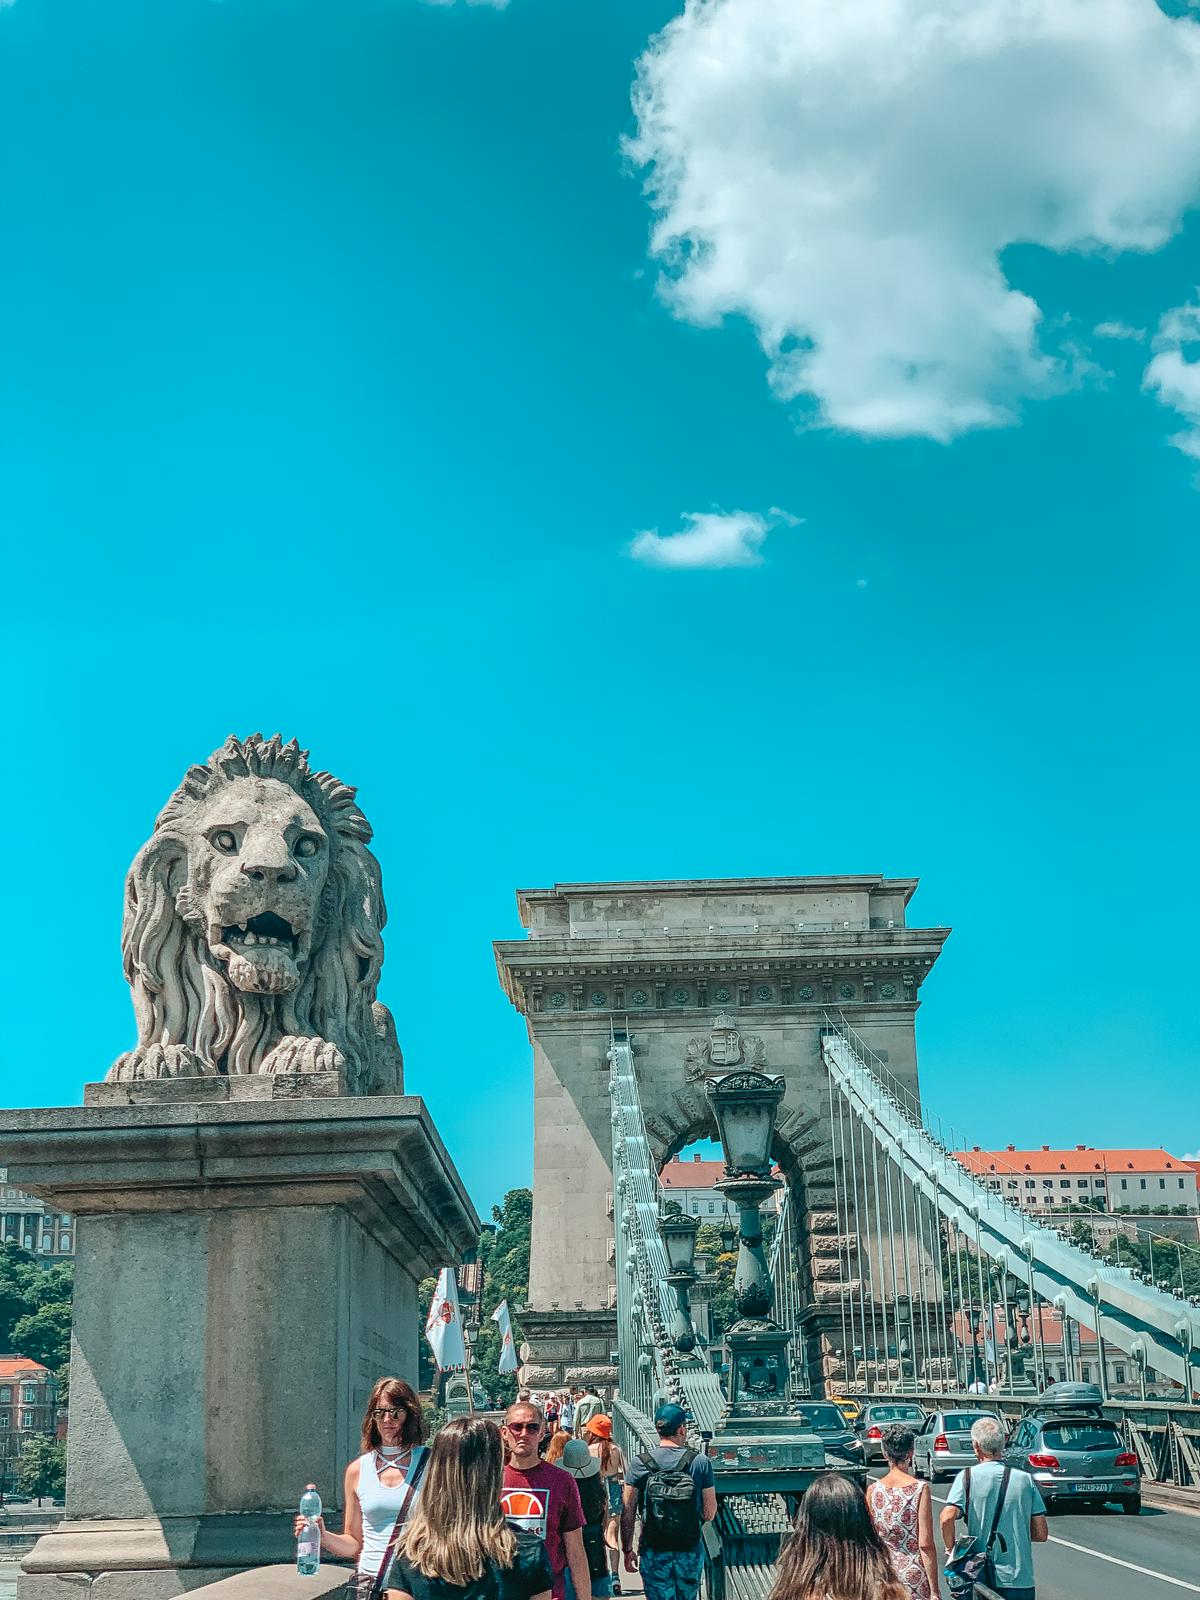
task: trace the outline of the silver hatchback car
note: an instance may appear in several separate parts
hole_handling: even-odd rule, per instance
[[[972,1425],[984,1417],[993,1417],[995,1413],[977,1408],[941,1410],[933,1414],[915,1440],[913,1470],[917,1476],[928,1477],[931,1482],[940,1482],[946,1476],[975,1465],[976,1459],[970,1435]]]
[[[1127,1514],[1137,1515],[1141,1508],[1141,1485],[1138,1457],[1126,1447],[1118,1424],[1103,1417],[1099,1407],[1042,1405],[1021,1421],[1008,1444],[1005,1461],[1030,1473],[1046,1505],[1117,1502]]]

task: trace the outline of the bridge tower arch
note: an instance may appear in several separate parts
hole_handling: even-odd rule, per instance
[[[804,1339],[811,1367],[836,1314],[822,1300],[823,1240],[835,1234],[832,1136],[819,1036],[828,1010],[839,1009],[907,1090],[919,1093],[915,1038],[919,992],[950,930],[907,926],[907,909],[918,880],[843,876],[568,884],[517,893],[525,939],[495,943],[500,984],[527,1022],[534,1060],[534,1193],[529,1308],[522,1314],[524,1379],[537,1388],[585,1380],[611,1385],[616,1334],[611,1111],[608,1094],[610,1026],[629,1028],[645,1125],[660,1160],[711,1128],[702,1085],[707,1074],[744,1062],[787,1080],[778,1125],[780,1164],[791,1185],[802,1278],[809,1290]]]

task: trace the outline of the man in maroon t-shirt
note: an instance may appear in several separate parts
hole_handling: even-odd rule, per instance
[[[502,1432],[510,1456],[504,1472],[501,1502],[507,1519],[544,1538],[553,1574],[553,1600],[566,1600],[566,1574],[569,1569],[575,1600],[592,1600],[590,1579],[582,1532],[585,1520],[577,1484],[569,1472],[539,1460],[538,1445],[545,1427],[542,1411],[531,1402],[519,1401],[508,1408]]]

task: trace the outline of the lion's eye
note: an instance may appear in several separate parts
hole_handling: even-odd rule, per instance
[[[237,850],[237,841],[235,835],[227,830],[219,830],[210,836],[210,842],[214,848],[222,853],[231,854]]]
[[[294,854],[298,857],[311,857],[317,854],[319,847],[319,841],[313,836],[306,835],[300,837],[294,846]]]

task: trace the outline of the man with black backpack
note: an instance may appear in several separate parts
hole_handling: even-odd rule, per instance
[[[655,1411],[654,1422],[661,1443],[652,1450],[638,1454],[629,1462],[622,1499],[621,1538],[625,1568],[631,1572],[640,1570],[646,1600],[697,1600],[703,1565],[702,1527],[716,1516],[715,1482],[711,1459],[688,1446],[686,1413],[677,1404],[663,1403]],[[634,1554],[634,1529],[639,1512],[643,1523],[639,1552]]]
[[[946,1571],[952,1594],[970,1592],[976,1578],[1006,1600],[1035,1600],[1032,1543],[1047,1541],[1048,1529],[1044,1503],[1031,1475],[1001,1462],[1006,1440],[1003,1426],[995,1416],[985,1416],[974,1422],[970,1433],[978,1465],[957,1474],[940,1517],[942,1537],[951,1562]],[[953,1560],[958,1547],[956,1521],[962,1514],[970,1543],[961,1549],[961,1560]]]

